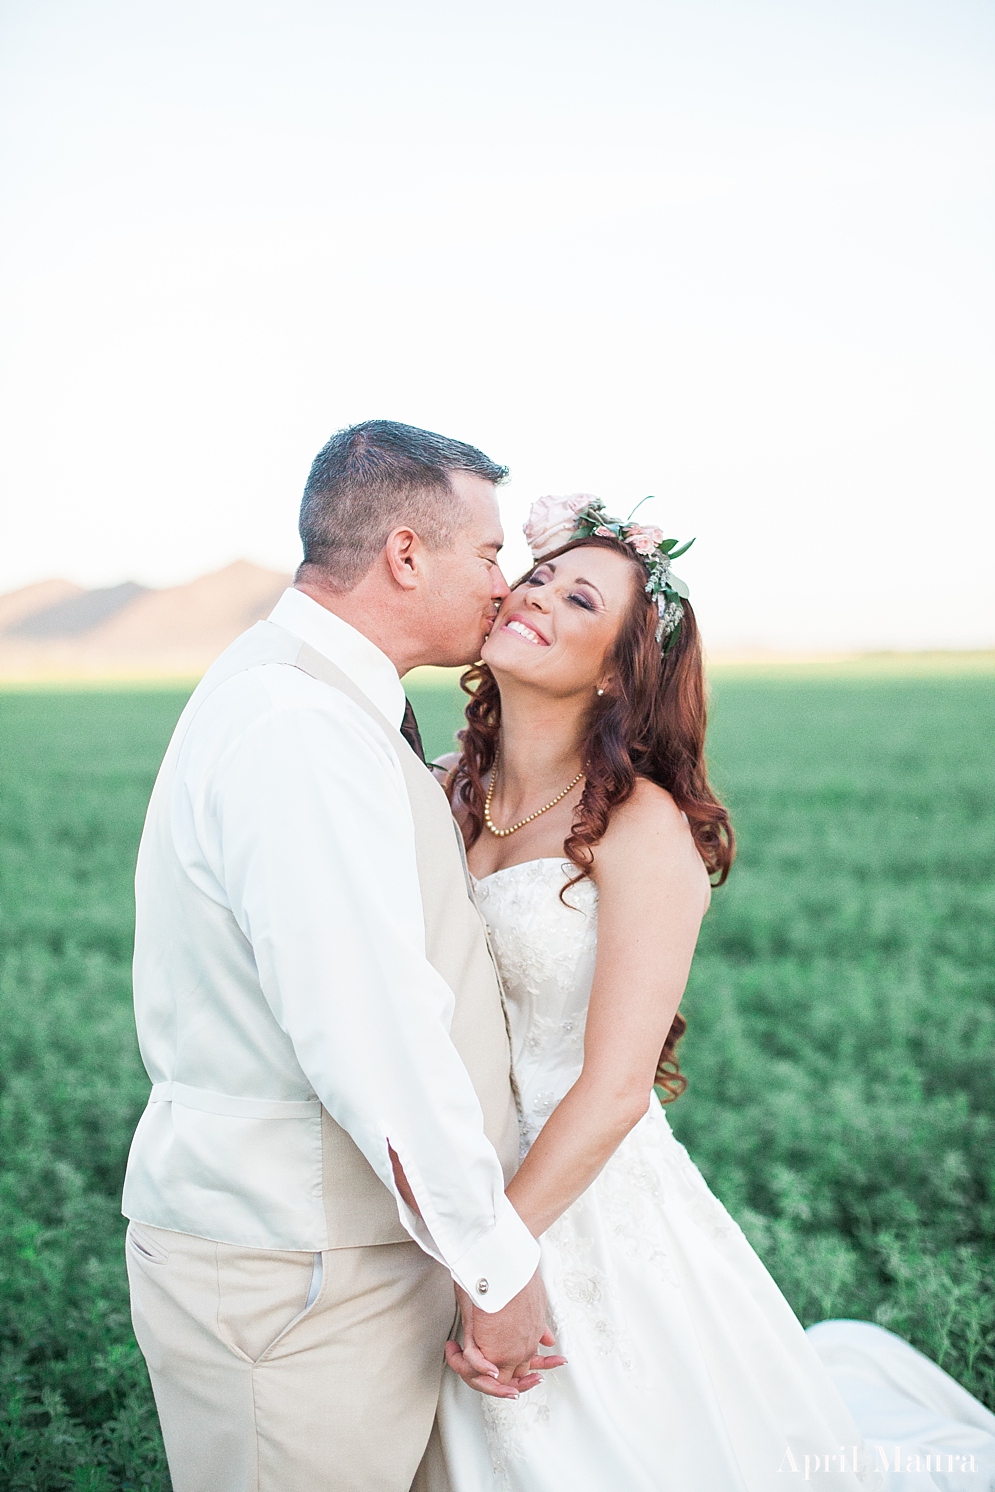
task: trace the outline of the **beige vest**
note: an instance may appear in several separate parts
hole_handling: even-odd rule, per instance
[[[242,670],[273,662],[296,667],[347,695],[378,723],[397,753],[412,809],[428,959],[455,994],[452,1038],[481,1103],[485,1129],[509,1179],[518,1162],[518,1132],[506,1015],[482,920],[474,904],[462,843],[443,790],[396,730],[340,668],[288,631],[264,621],[239,638],[207,673],[185,709],[164,760],[150,803],[136,874],[135,1008],[142,1054],[155,1086],[131,1147],[123,1200],[123,1212],[135,1221],[228,1243],[263,1248],[313,1250],[407,1241],[393,1197],[349,1136],[322,1107],[260,990],[251,949],[231,913],[199,889],[178,861],[169,826],[176,762],[190,722],[211,690]]]

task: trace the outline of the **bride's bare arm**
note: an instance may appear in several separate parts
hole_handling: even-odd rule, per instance
[[[629,1131],[646,1112],[661,1050],[683,994],[701,922],[709,897],[708,878],[686,822],[668,793],[641,778],[633,797],[613,817],[603,841],[596,847],[594,873],[599,893],[597,958],[586,1028],[583,1069],[578,1080],[550,1116],[508,1189],[510,1200],[535,1236],[540,1235],[592,1182]]]

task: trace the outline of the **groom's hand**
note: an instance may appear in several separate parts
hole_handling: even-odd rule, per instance
[[[566,1361],[563,1357],[538,1353],[538,1347],[556,1345],[546,1323],[546,1296],[538,1270],[528,1285],[499,1312],[485,1313],[476,1308],[468,1295],[458,1287],[456,1291],[463,1321],[464,1339],[462,1347],[454,1341],[446,1344],[447,1364],[473,1389],[493,1397],[514,1398],[537,1385],[541,1380],[536,1370],[562,1366]]]

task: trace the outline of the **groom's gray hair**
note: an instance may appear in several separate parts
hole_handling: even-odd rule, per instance
[[[431,549],[449,547],[465,514],[464,506],[451,487],[450,472],[467,471],[496,484],[506,479],[509,469],[494,462],[475,447],[414,427],[388,420],[371,420],[338,431],[316,456],[304,491],[299,524],[305,563],[317,567],[340,589],[350,590],[369,570],[392,530],[409,525]]]

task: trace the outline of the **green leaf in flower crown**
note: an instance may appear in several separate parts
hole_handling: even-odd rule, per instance
[[[662,541],[657,547],[661,549],[669,555],[670,553],[678,543],[678,539],[667,539]]]
[[[670,579],[671,585],[676,591],[679,597],[683,599],[689,599],[689,592],[686,584],[671,572]]]
[[[688,551],[695,541],[694,537],[692,540],[688,541],[679,548],[675,549],[670,552],[670,558],[673,559],[679,557]]]

